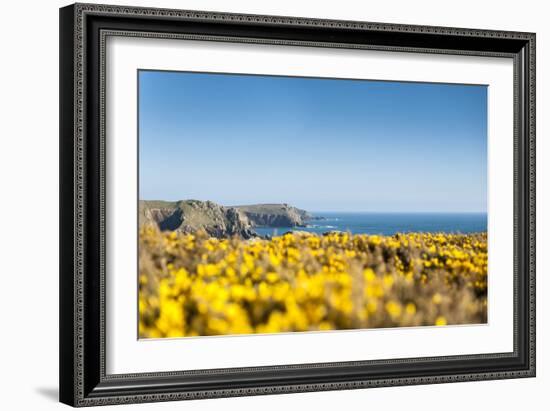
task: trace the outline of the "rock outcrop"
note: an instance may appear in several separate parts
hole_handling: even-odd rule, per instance
[[[175,202],[161,201],[139,201],[139,214],[140,224],[152,224],[164,231],[177,231],[185,233],[192,233],[201,229],[205,231],[211,236],[221,238],[236,236],[246,239],[257,236],[253,229],[255,227],[305,227],[308,220],[317,219],[304,210],[285,204],[266,204],[248,205],[228,207],[219,205],[210,201],[185,200]]]
[[[225,207],[209,201],[185,200],[176,202],[154,201],[140,201],[139,210],[140,225],[145,224],[153,224],[163,231],[176,231],[184,233],[192,233],[198,230],[205,230],[210,236],[221,238],[236,236],[246,239],[257,236],[252,229],[252,225],[244,213],[233,207]]]
[[[254,226],[275,227],[304,227],[307,221],[313,219],[313,218],[308,212],[286,204],[259,204],[257,205],[253,205],[235,206],[236,209],[244,213],[249,220]]]

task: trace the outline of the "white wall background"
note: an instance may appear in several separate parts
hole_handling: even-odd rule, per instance
[[[58,41],[58,7],[66,5],[64,1],[8,1],[2,6],[0,86],[0,214],[2,222],[0,237],[0,407],[6,410],[24,409],[35,410],[61,409],[66,406],[57,403],[58,357]],[[550,91],[548,77],[550,58],[550,34],[544,2],[535,0],[513,1],[472,1],[448,2],[427,0],[380,2],[362,2],[343,0],[336,2],[285,0],[265,2],[241,0],[180,0],[112,1],[116,4],[312,17],[527,31],[537,32],[537,105],[538,247],[538,378],[531,379],[481,382],[255,397],[125,406],[117,409],[145,409],[170,410],[177,407],[192,410],[236,409],[244,410],[260,408],[264,410],[307,408],[312,409],[404,409],[410,410],[519,409],[527,405],[532,409],[543,409],[548,396],[544,389],[550,388],[549,323],[550,302],[544,298],[549,285],[550,260],[545,259],[545,251],[550,249],[548,214],[542,211],[550,209],[550,189],[546,178],[550,171],[548,134],[550,122],[544,114],[550,112]]]

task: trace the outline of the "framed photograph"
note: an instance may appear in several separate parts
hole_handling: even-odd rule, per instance
[[[528,377],[535,377],[535,34],[529,33],[82,4],[60,9],[60,215],[60,400],[66,404],[81,406]]]

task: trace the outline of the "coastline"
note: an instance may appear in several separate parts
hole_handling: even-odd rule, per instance
[[[392,235],[398,233],[409,233],[413,232],[432,233],[442,232],[446,233],[465,234],[483,232],[487,231],[487,213],[468,212],[464,213],[455,212],[451,213],[442,212],[309,212],[313,217],[323,217],[322,221],[315,219],[305,221],[307,225],[299,227],[295,226],[279,227],[260,226],[252,228],[254,232],[261,236],[270,236],[283,234],[287,232],[303,231],[320,234],[331,231],[349,232],[353,234],[363,234]]]

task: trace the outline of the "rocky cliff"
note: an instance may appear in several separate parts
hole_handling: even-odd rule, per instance
[[[307,221],[315,218],[305,211],[286,204],[268,204],[246,205],[228,207],[219,205],[210,201],[185,200],[175,202],[159,201],[139,201],[139,214],[140,224],[153,224],[163,231],[177,231],[185,233],[191,233],[201,229],[205,230],[209,235],[220,238],[225,237],[238,236],[245,239],[255,237],[253,228],[257,226],[268,227],[304,227]]]
[[[167,230],[191,233],[201,229],[205,231],[211,236],[219,238],[237,236],[245,239],[257,236],[252,230],[252,225],[244,213],[234,207],[224,207],[209,201],[185,200],[176,202],[154,201],[140,201],[139,210],[140,225],[145,224],[153,224],[163,231]]]
[[[313,217],[307,213],[308,212],[286,204],[258,204],[256,205],[251,205],[235,206],[234,208],[244,213],[249,220],[254,226],[277,227],[300,227],[305,226],[307,221]]]

